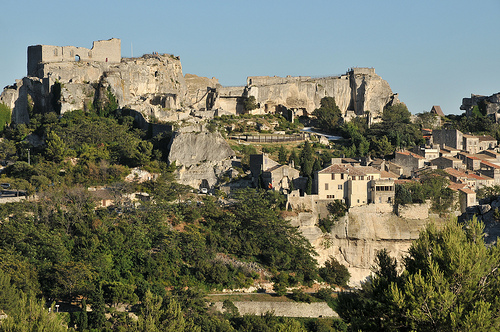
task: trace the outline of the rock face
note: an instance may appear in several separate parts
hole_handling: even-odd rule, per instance
[[[296,111],[298,115],[308,115],[315,109],[320,107],[320,100],[327,96],[334,97],[337,105],[345,118],[364,115],[366,111],[370,111],[373,118],[380,116],[385,106],[399,103],[398,95],[393,93],[388,83],[375,73],[374,68],[353,68],[344,75],[333,77],[320,78],[302,77],[248,77],[247,82],[247,96],[254,96],[264,112],[273,112],[277,109],[284,107]]]
[[[246,86],[234,87],[222,87],[216,78],[206,78],[188,74],[184,78],[179,57],[167,54],[148,54],[138,58],[121,58],[120,39],[95,42],[92,49],[70,46],[61,47],[46,45],[28,46],[28,76],[3,90],[0,101],[6,103],[13,111],[13,121],[19,123],[28,121],[30,107],[37,111],[62,113],[76,109],[89,110],[108,88],[116,97],[120,108],[128,108],[141,112],[146,118],[167,121],[185,120],[193,110],[217,110],[219,115],[225,112],[232,114],[245,113],[244,102],[247,97],[254,96],[260,107],[253,113],[291,112],[293,116],[307,115],[320,106],[320,99],[326,96],[335,97],[337,103],[346,119],[364,115],[368,110],[375,121],[387,104],[399,103],[397,95],[393,93],[387,82],[380,78],[372,68],[353,68],[344,75],[321,78],[299,77],[248,77]]]
[[[356,287],[370,275],[377,251],[387,249],[391,256],[399,259],[405,255],[412,241],[418,238],[420,232],[430,222],[431,218],[409,219],[403,219],[394,214],[392,205],[386,204],[372,204],[357,207],[351,207],[347,215],[339,220],[328,234],[324,234],[317,226],[318,216],[316,212],[301,213],[297,216],[289,218],[292,224],[299,227],[302,233],[313,245],[318,255],[317,260],[321,265],[332,256],[347,267],[351,275],[350,283]],[[436,216],[432,216],[432,221],[439,226],[443,222]],[[415,208],[421,213],[422,207],[417,205]],[[407,214],[411,208],[407,207]]]
[[[463,98],[462,103],[460,109],[466,111],[466,115],[468,116],[472,115],[472,111],[475,106],[479,106],[480,110],[485,112],[488,115],[492,115],[498,123],[500,120],[500,93],[497,93],[490,96],[474,95],[473,93],[470,98]]]
[[[179,168],[177,173],[179,182],[197,188],[201,186],[206,187],[213,187],[217,182],[219,177],[230,170],[235,153],[223,138],[218,132],[212,133],[205,131],[193,131],[189,132],[175,132],[170,143],[169,163],[175,163]]]

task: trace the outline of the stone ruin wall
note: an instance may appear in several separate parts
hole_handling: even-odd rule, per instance
[[[83,47],[38,45],[28,47],[28,79],[19,80],[17,85],[5,90],[1,97],[13,110],[15,122],[28,122],[27,105],[28,98],[34,101],[37,107],[46,111],[52,111],[53,87],[56,82],[61,82],[60,113],[78,109],[86,110],[91,106],[98,91],[102,92],[109,87],[116,97],[120,107],[134,109],[144,114],[148,119],[155,118],[162,121],[173,121],[185,119],[191,111],[202,110],[217,110],[226,114],[241,114],[246,112],[243,103],[246,97],[254,96],[261,107],[251,112],[257,114],[284,112],[292,112],[293,116],[309,115],[319,106],[322,98],[328,96],[335,97],[336,102],[346,119],[364,114],[366,110],[372,111],[376,117],[388,103],[397,102],[397,95],[393,94],[388,84],[377,75],[373,68],[353,68],[344,75],[332,77],[314,78],[307,76],[291,77],[276,77],[256,76],[247,78],[247,86],[233,87],[222,87],[215,78],[210,79],[193,75],[183,76],[180,58],[171,55],[154,53],[138,58],[121,58],[120,39],[95,41],[91,50]],[[74,61],[77,55],[80,61]]]
[[[113,39],[106,40],[94,41],[91,50],[83,47],[67,46],[37,45],[31,46],[28,47],[28,76],[37,76],[43,79],[43,76],[38,76],[38,67],[40,63],[63,62],[74,62],[78,60],[83,61],[118,63],[121,61],[121,39],[111,38]]]

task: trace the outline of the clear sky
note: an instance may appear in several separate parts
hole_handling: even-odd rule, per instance
[[[445,114],[460,114],[461,99],[472,94],[489,95],[500,92],[500,0],[465,1],[461,0],[380,1],[366,0],[321,1],[317,0],[260,1],[219,0],[205,1],[174,1],[40,0],[4,1],[0,15],[0,88],[11,84],[26,75],[27,46],[39,44],[65,46],[69,45],[91,48],[92,41],[116,37],[122,40],[122,57],[137,56],[150,52],[168,53],[180,56],[184,74],[188,73],[215,78],[224,86],[245,85],[247,76],[265,75],[324,76],[343,74],[349,67],[374,67],[376,72],[389,83],[392,89],[414,114],[430,110],[433,105],[440,105]]]

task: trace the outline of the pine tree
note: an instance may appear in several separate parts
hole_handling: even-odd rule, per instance
[[[45,155],[49,161],[51,160],[57,163],[61,162],[67,154],[67,149],[66,145],[63,141],[55,132],[51,131],[47,136],[46,142],[47,146],[45,151]]]
[[[103,290],[100,284],[96,289],[92,295],[92,304],[91,306],[92,310],[89,322],[91,327],[97,329],[101,329],[104,325],[106,321],[105,312],[105,304]]]
[[[287,154],[286,150],[283,145],[281,145],[278,152],[278,160],[280,164],[286,164],[287,162]]]

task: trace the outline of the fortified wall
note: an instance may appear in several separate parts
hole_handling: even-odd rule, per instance
[[[279,113],[291,120],[296,116],[309,115],[318,108],[323,97],[334,97],[345,119],[365,115],[369,110],[371,120],[376,121],[386,105],[399,103],[397,95],[393,93],[388,84],[376,74],[374,68],[350,68],[345,75],[319,78],[313,78],[308,76],[284,77],[250,76],[245,86],[233,87],[222,87],[215,78],[207,78],[183,74],[179,57],[168,54],[153,53],[134,58],[121,58],[121,39],[95,41],[91,49],[72,46],[33,45],[28,47],[27,76],[6,88],[0,96],[0,102],[6,103],[12,110],[13,123],[29,122],[28,108],[38,112],[54,112],[61,114],[73,110],[88,110],[105,99],[108,90],[116,97],[119,107],[136,110],[149,120],[172,121],[184,120],[200,111],[211,111],[215,114],[240,114],[248,112],[244,106],[247,98],[253,96],[257,103],[257,109],[251,111],[252,114]]]
[[[28,47],[28,76],[36,76],[43,79],[43,77],[38,76],[38,68],[40,63],[63,62],[94,61],[101,62],[119,63],[121,60],[121,39],[114,38],[107,40],[94,41],[91,50],[83,47],[67,46],[35,45]]]

